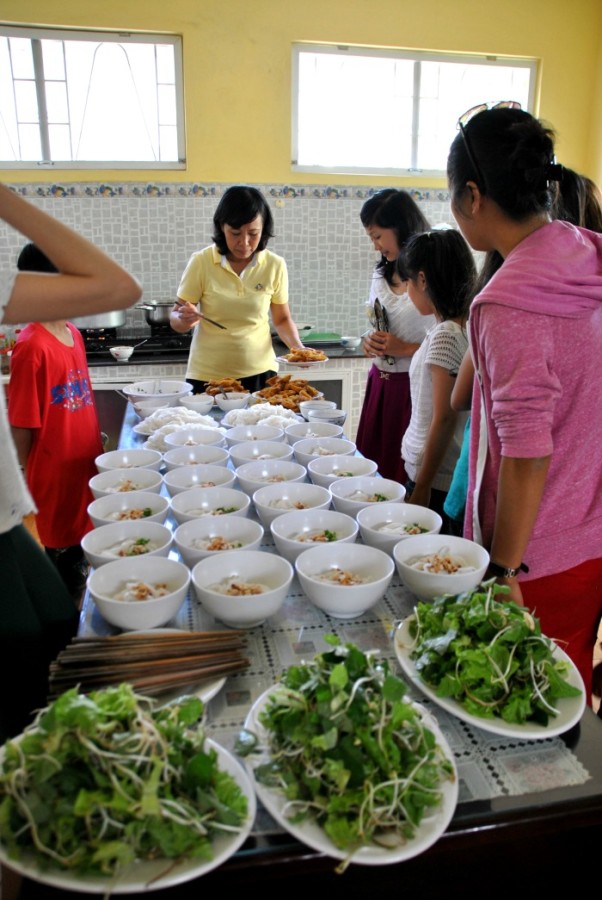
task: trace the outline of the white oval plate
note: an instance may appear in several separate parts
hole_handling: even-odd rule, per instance
[[[17,861],[9,857],[4,847],[0,843],[0,862],[26,877],[38,882],[72,891],[107,895],[116,894],[129,894],[155,891],[187,882],[215,869],[233,855],[244,842],[251,830],[256,815],[256,800],[251,781],[241,765],[228,751],[211,739],[206,739],[206,746],[216,750],[220,768],[232,775],[247,799],[248,813],[240,832],[217,837],[213,843],[214,856],[210,861],[160,859],[134,863],[127,867],[116,877],[85,876],[74,873],[66,873],[50,869],[44,870],[40,869],[32,853],[25,853]],[[5,751],[0,747],[0,763]]]
[[[280,356],[276,358],[278,362],[296,368],[311,368],[324,365],[330,360],[327,358],[322,360],[294,361],[287,360],[286,356]]]
[[[433,845],[445,831],[454,813],[458,797],[458,777],[453,754],[448,743],[442,734],[434,718],[418,704],[413,704],[420,713],[425,725],[432,730],[440,747],[454,768],[455,779],[444,781],[441,787],[442,804],[430,817],[425,818],[417,830],[414,838],[398,848],[388,849],[374,845],[361,847],[351,855],[338,848],[315,821],[308,819],[301,823],[292,823],[282,812],[287,801],[283,794],[258,782],[254,777],[253,768],[250,760],[246,760],[247,770],[253,779],[257,795],[267,810],[282,827],[301,842],[312,848],[338,860],[348,860],[354,864],[377,866],[396,863],[415,857]],[[249,712],[245,721],[245,728],[255,733],[258,737],[260,746],[267,742],[267,732],[259,721],[259,714],[267,705],[270,696],[279,685],[274,685],[259,697]],[[265,751],[259,755],[255,754],[253,764],[269,762],[269,753]]]
[[[523,725],[508,723],[499,717],[492,719],[482,718],[470,713],[457,701],[451,698],[437,696],[436,691],[422,680],[410,655],[413,641],[409,634],[409,625],[413,619],[413,615],[405,619],[396,629],[394,640],[396,656],[405,675],[410,678],[419,690],[446,711],[469,724],[490,733],[526,740],[541,740],[562,734],[580,721],[585,708],[585,687],[582,679],[574,664],[567,654],[554,644],[553,653],[556,658],[569,664],[570,670],[568,676],[569,683],[581,690],[581,697],[562,698],[557,702],[559,715],[545,727],[536,723],[527,723]]]

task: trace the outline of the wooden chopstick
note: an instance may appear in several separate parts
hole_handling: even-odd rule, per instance
[[[219,632],[189,632],[149,635],[126,634],[106,637],[75,637],[51,664],[49,680],[51,696],[55,696],[69,687],[80,685],[84,691],[124,681],[131,683],[135,690],[156,694],[189,686],[194,683],[238,672],[247,667],[249,662],[242,654],[245,644],[243,631],[223,631]]]

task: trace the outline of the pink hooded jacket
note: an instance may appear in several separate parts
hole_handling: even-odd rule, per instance
[[[530,570],[524,581],[564,571],[589,559],[602,557],[602,236],[557,220],[533,232],[511,251],[501,268],[474,301],[470,319],[471,348],[482,390],[473,392],[469,478],[465,533],[490,547],[493,532],[500,457],[531,458],[552,456],[541,504],[524,560]]]

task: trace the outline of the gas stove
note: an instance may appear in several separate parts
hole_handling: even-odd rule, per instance
[[[109,352],[109,348],[119,346],[131,346],[144,341],[135,351],[129,362],[131,364],[152,362],[162,359],[176,361],[187,359],[193,333],[179,334],[173,331],[169,325],[153,325],[150,332],[124,335],[114,328],[92,329],[85,329],[81,331],[89,364],[105,363],[116,364]]]

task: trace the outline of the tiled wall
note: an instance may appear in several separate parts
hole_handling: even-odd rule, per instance
[[[226,185],[160,184],[80,184],[60,185],[27,184],[14,186],[20,193],[100,245],[142,281],[145,301],[156,302],[174,299],[181,274],[190,254],[211,242],[212,214]],[[367,327],[364,306],[376,257],[359,221],[360,206],[375,190],[367,187],[257,185],[269,200],[275,219],[275,235],[269,248],[285,257],[289,268],[291,308],[296,321],[307,323],[322,331],[359,335]],[[432,224],[452,222],[447,191],[413,190],[412,194]],[[24,239],[0,221],[0,267],[13,266]],[[127,325],[128,331],[146,330],[143,311],[128,311]]]

